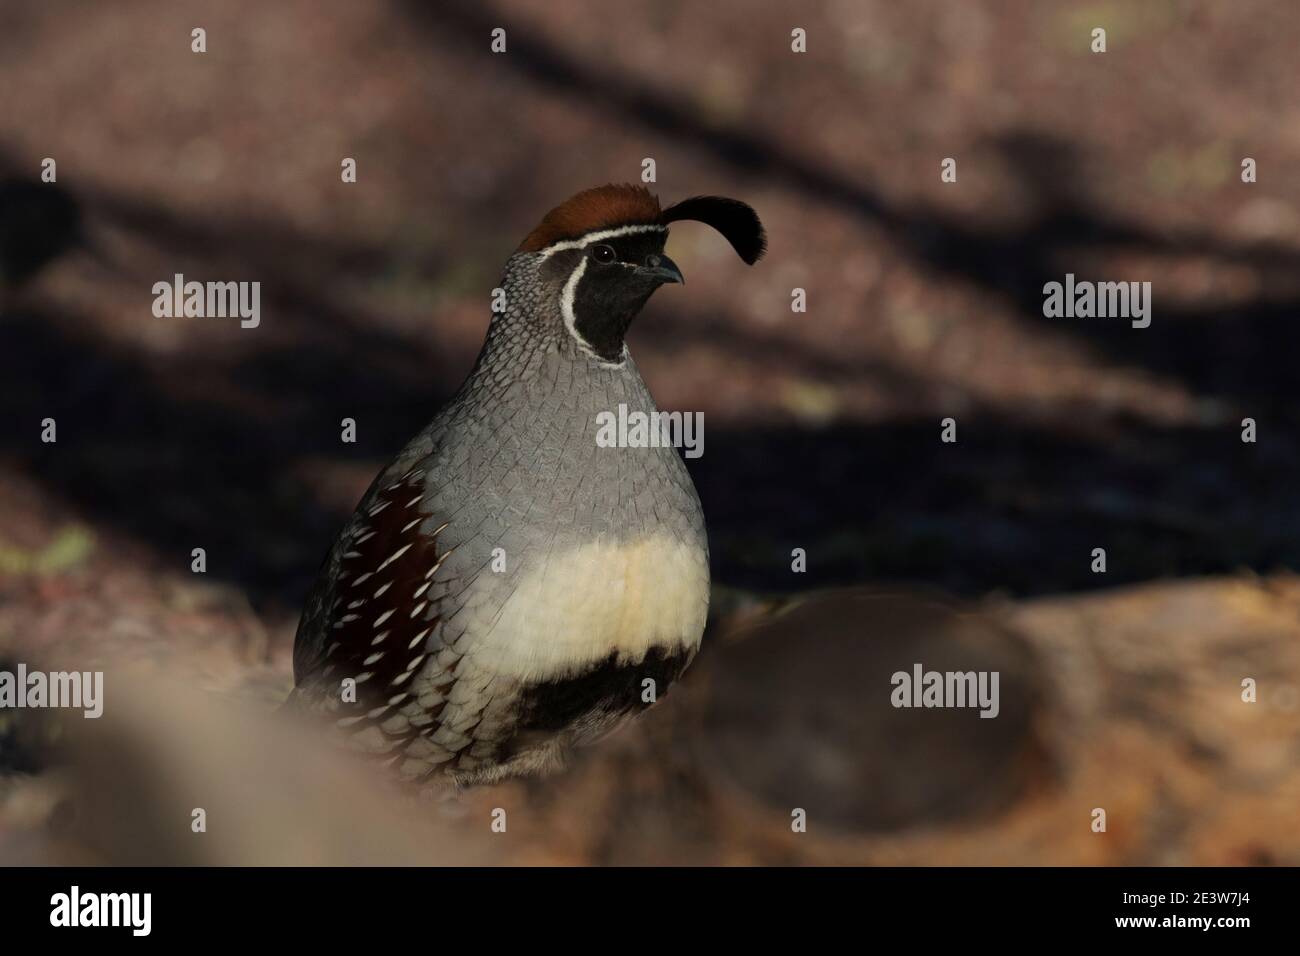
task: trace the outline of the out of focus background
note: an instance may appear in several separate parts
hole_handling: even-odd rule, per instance
[[[1300,378],[1295,375],[1300,266],[1300,10],[1281,2],[713,2],[196,2],[0,2],[0,657],[38,667],[108,670],[104,721],[55,726],[0,711],[0,860],[138,862],[1300,864]],[[355,767],[315,767],[303,742],[276,742],[297,611],[324,552],[373,475],[458,385],[478,352],[503,261],[549,207],[590,185],[636,179],[652,157],[663,201],[712,192],[750,201],[768,227],[769,256],[747,270],[709,229],[677,227],[668,249],[691,283],[656,297],[631,332],[630,347],[661,407],[705,413],[705,455],[689,463],[708,517],[716,592],[707,645],[684,683],[648,716],[549,780],[472,792],[453,808],[366,792]],[[919,661],[936,669],[999,669],[1001,716],[890,708],[889,674]],[[1065,276],[1153,283],[1152,322],[1043,318],[1043,285]],[[192,280],[260,281],[262,324],[152,316],[152,285],[179,273]],[[192,807],[231,806],[194,836]],[[356,444],[339,441],[342,418],[357,420]],[[507,834],[488,831],[495,808],[507,810]],[[341,182],[342,159],[356,159],[357,183]],[[791,312],[792,289],[806,289],[807,313]],[[958,443],[940,442],[940,420],[951,417]],[[1095,27],[1107,30],[1107,52],[1090,52]],[[807,53],[791,52],[793,29],[806,30]]]

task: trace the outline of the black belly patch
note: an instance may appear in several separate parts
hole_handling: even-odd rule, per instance
[[[685,668],[692,655],[687,648],[666,649],[655,646],[641,662],[619,663],[616,652],[581,675],[531,685],[521,693],[517,731],[557,733],[592,713],[616,715],[648,708],[653,703],[645,700],[645,680],[653,680],[655,698],[661,698]]]

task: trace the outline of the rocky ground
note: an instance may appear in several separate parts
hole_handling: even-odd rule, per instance
[[[0,625],[11,633],[15,620],[53,619],[88,638],[27,659],[107,671],[105,718],[37,730],[10,711],[0,734],[10,757],[46,754],[0,782],[0,851],[13,861],[337,863],[504,862],[630,864],[1291,864],[1300,859],[1295,813],[1300,801],[1300,581],[1291,576],[1178,582],[1077,597],[963,605],[928,594],[839,589],[762,602],[719,595],[724,612],[690,677],[645,718],[586,752],[556,778],[474,790],[448,803],[384,789],[370,767],[339,760],[274,712],[289,686],[288,621],[268,628],[232,588],[118,578],[111,587],[86,575],[16,593]],[[891,675],[919,660],[937,670],[997,670],[1001,676],[999,715],[984,721],[973,711],[893,709],[887,701]],[[208,831],[191,833],[191,813],[202,807]],[[1246,677],[1257,682],[1257,700],[1241,699]],[[1106,812],[1105,833],[1092,828],[1098,807]],[[115,611],[128,595],[136,614]],[[504,810],[505,833],[491,829]]]

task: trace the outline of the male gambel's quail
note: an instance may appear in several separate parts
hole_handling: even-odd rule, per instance
[[[473,785],[558,766],[567,746],[593,741],[645,706],[647,678],[658,696],[682,673],[699,647],[709,599],[708,542],[699,498],[677,450],[666,447],[597,447],[597,414],[657,410],[623,340],[629,324],[659,285],[684,279],[664,250],[669,222],[692,219],[714,226],[749,265],[763,254],[766,239],[756,213],[745,203],[718,197],[694,197],[666,209],[642,186],[608,185],[580,193],[547,214],[506,263],[504,309],[494,313],[477,363],[455,396],[376,479],[328,555],[306,606],[295,640],[293,706],[328,715],[332,727],[352,747],[380,755],[403,779]],[[355,680],[355,703],[343,688],[346,677]]]

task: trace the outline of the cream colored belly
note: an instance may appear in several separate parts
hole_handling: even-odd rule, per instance
[[[479,667],[529,682],[577,673],[615,653],[620,661],[639,661],[651,646],[695,648],[699,643],[707,615],[709,592],[708,556],[702,549],[663,534],[631,542],[599,542],[550,556],[539,563],[519,569],[518,583],[493,620],[479,622],[465,634],[465,650]]]

